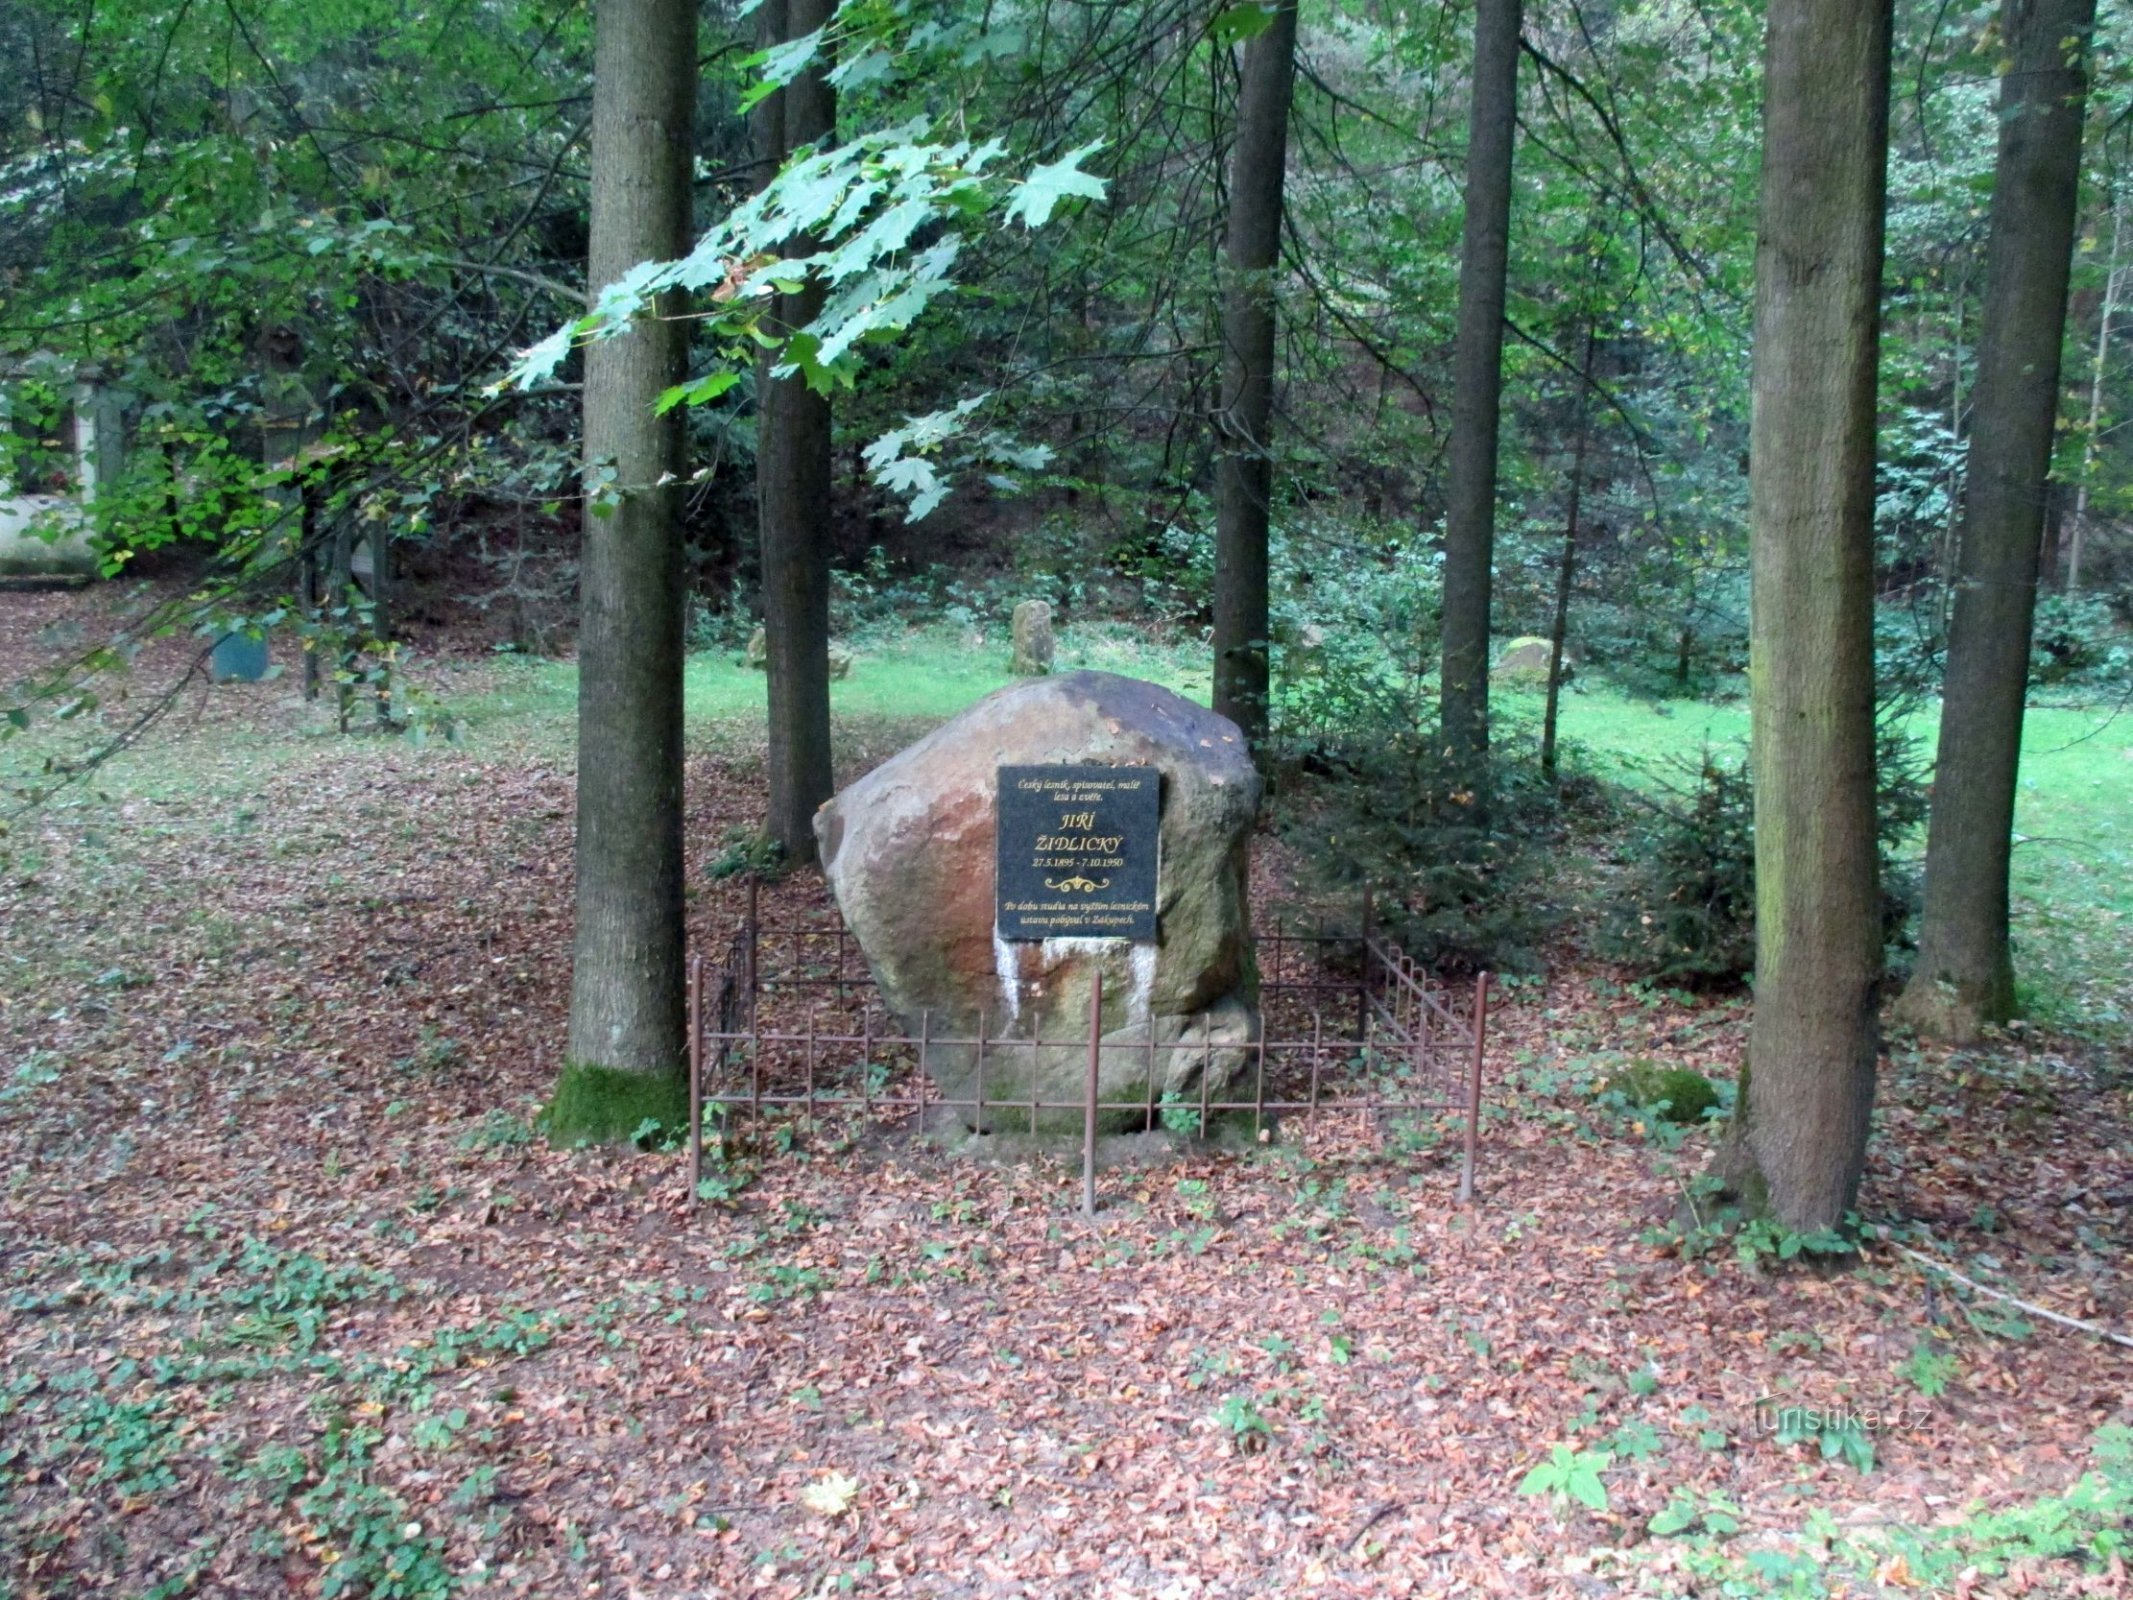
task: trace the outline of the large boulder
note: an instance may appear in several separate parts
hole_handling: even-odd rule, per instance
[[[1248,849],[1262,786],[1236,725],[1162,687],[1112,674],[1079,671],[999,690],[845,789],[817,812],[815,827],[827,876],[847,924],[862,945],[887,1007],[915,1037],[923,1027],[930,1040],[924,1069],[946,1098],[985,1101],[985,1114],[964,1108],[960,1119],[982,1131],[1029,1132],[1031,1098],[1077,1108],[1084,1102],[1092,990],[1099,972],[1103,983],[1099,1088],[1107,1131],[1142,1128],[1150,1100],[1198,1104],[1204,1078],[1210,1099],[1222,1099],[1251,1063],[1259,1030],[1258,985],[1247,912]],[[1006,941],[995,930],[996,795],[999,766],[1085,765],[1150,766],[1162,775],[1156,942],[1082,938]],[[1078,1108],[1039,1115],[1037,1132],[1079,1132],[1083,1119]],[[1034,1041],[986,1051],[981,1097],[973,1038]]]

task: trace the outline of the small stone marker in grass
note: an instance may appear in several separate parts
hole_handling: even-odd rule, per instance
[[[1547,638],[1523,637],[1510,641],[1490,673],[1494,682],[1511,687],[1535,688],[1546,686],[1553,646]]]
[[[209,676],[214,683],[257,682],[264,678],[269,668],[269,644],[265,635],[233,630],[216,640],[209,654]]]
[[[1024,677],[1045,675],[1052,671],[1055,652],[1051,605],[1041,600],[1027,600],[1017,605],[1012,614],[1012,647],[1011,670],[1014,675]]]

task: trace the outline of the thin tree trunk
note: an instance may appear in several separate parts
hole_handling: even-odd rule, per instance
[[[1956,579],[1958,539],[1963,483],[1962,470],[1951,464],[1947,476],[1947,512],[1941,532],[1938,571],[1944,592],[1941,621],[1944,627],[1947,620],[1945,595],[1952,591]],[[1951,440],[1961,440],[1963,436],[1963,340],[1969,276],[1969,257],[1965,255],[1955,297],[1955,319],[1951,365],[1951,395],[1949,409],[1949,432]]]
[[[1555,599],[1550,631],[1550,653],[1539,764],[1544,779],[1553,784],[1557,774],[1558,721],[1569,608],[1574,579],[1583,480],[1590,433],[1590,391],[1595,345],[1595,327],[1588,312],[1579,380],[1573,452],[1569,480],[1564,539],[1558,567]]]
[[[1874,1087],[1881,935],[1876,837],[1872,600],[1878,302],[1882,265],[1890,35],[1890,0],[1771,0],[1768,17],[1751,427],[1751,681],[1757,953],[1749,1067],[1719,1169],[1746,1207],[1800,1230],[1837,1224],[1853,1202],[1863,1164]]]
[[[575,931],[569,1059],[551,1116],[557,1138],[626,1137],[644,1115],[672,1114],[683,1051],[682,655],[684,618],[681,478],[686,474],[683,411],[653,416],[658,394],[686,376],[687,334],[673,303],[620,338],[594,343],[585,357],[584,451],[589,493],[580,565],[579,706]],[[589,283],[599,289],[645,259],[678,257],[691,243],[696,8],[690,0],[601,0],[596,4]],[[594,487],[610,469],[614,475],[603,500]]]
[[[307,703],[318,698],[321,680],[321,652],[324,647],[324,587],[318,550],[315,508],[308,497],[301,497],[297,515],[300,552],[297,571],[300,607],[311,632],[303,642],[302,693]]]
[[[308,632],[303,638],[302,693],[307,702],[318,697],[327,606],[320,575],[316,505],[298,474],[305,450],[319,434],[312,399],[302,376],[303,339],[298,329],[276,325],[261,336],[263,465],[291,473],[288,481],[267,491],[266,500],[275,507],[281,541],[296,552],[298,601]]]
[[[2122,261],[2126,209],[2114,179],[2111,207],[2111,243],[2094,356],[2091,363],[2087,416],[2081,475],[2066,541],[2064,590],[2069,594],[2078,594],[2090,492],[2098,451],[2108,351],[2113,322],[2122,291]]]
[[[383,730],[395,726],[394,695],[396,666],[393,639],[392,541],[388,523],[381,520],[373,525],[370,535],[372,567],[371,631],[374,647],[379,653],[378,677],[374,687],[377,724]]]
[[[2014,1014],[2014,980],[2008,934],[2011,843],[2024,707],[2078,193],[2087,45],[2096,0],[2007,0],[2001,24],[2014,67],[2001,79],[2000,130],[1956,595],[1949,637],[1917,965],[1897,1015],[1921,1031],[1960,1042]]]
[[[831,412],[827,398],[810,390],[801,376],[766,377],[760,391],[757,480],[768,685],[768,833],[790,862],[811,862],[818,852],[812,826],[814,811],[833,794],[828,661],[830,516],[833,479]],[[819,64],[778,92],[782,144],[771,172],[791,150],[832,139],[835,128],[835,97]],[[801,38],[823,26],[834,8],[832,0],[785,0],[783,38]],[[786,330],[802,327],[819,314],[824,296],[818,284],[779,299],[777,319]],[[802,240],[788,248],[788,255],[810,254],[813,243]]]
[[[1453,780],[1478,803],[1485,792],[1494,521],[1497,476],[1502,344],[1522,0],[1478,0],[1456,344],[1443,587],[1440,683],[1442,736]]]
[[[785,132],[784,116],[786,99],[783,93],[772,93],[758,100],[749,114],[750,134],[756,171],[752,188],[759,192],[775,177],[790,147]],[[761,0],[754,14],[757,48],[763,52],[788,40],[787,0]]]
[[[337,732],[348,734],[360,654],[358,591],[353,572],[354,535],[345,519],[336,519],[330,541],[330,592],[333,600],[330,613],[335,623]]]
[[[1269,534],[1273,465],[1269,447],[1276,340],[1274,270],[1278,263],[1297,15],[1294,0],[1285,0],[1267,26],[1245,45],[1225,240],[1226,293],[1223,314],[1224,370],[1217,422],[1222,441],[1214,472],[1217,527],[1215,562],[1213,708],[1236,723],[1255,747],[1267,733],[1269,685]]]

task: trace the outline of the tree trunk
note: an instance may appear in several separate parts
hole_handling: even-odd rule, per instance
[[[2007,0],[2001,25],[2014,65],[2001,81],[2000,129],[1957,585],[1950,631],[1929,835],[1918,963],[1896,1013],[1920,1031],[1960,1042],[2013,1015],[2014,984],[2008,933],[2011,842],[2026,687],[2075,225],[2086,80],[2084,65],[2095,0]]]
[[[748,115],[755,174],[751,187],[758,192],[773,180],[790,146],[786,138],[784,121],[785,95],[774,92],[758,100]],[[759,51],[767,51],[788,40],[787,0],[762,0],[755,12],[755,42]]]
[[[2090,495],[2098,452],[2108,351],[2116,313],[2122,294],[2122,264],[2126,208],[2115,177],[2111,189],[2111,243],[2094,355],[2091,365],[2082,470],[2073,512],[2066,530],[2064,561],[2064,589],[2067,594],[2078,594]]]
[[[1297,6],[1289,0],[1245,47],[1225,239],[1226,290],[1222,330],[1225,358],[1217,423],[1222,445],[1215,469],[1217,528],[1215,560],[1213,708],[1236,723],[1254,746],[1264,740],[1269,719],[1269,530],[1273,467],[1269,446],[1276,339],[1274,278],[1282,228],[1287,122],[1293,83]]]
[[[302,371],[303,339],[299,330],[281,324],[265,330],[260,341],[263,465],[291,473],[288,482],[267,490],[265,498],[275,509],[278,539],[295,554],[298,605],[304,619],[302,681],[304,698],[310,702],[318,697],[328,604],[320,575],[318,509],[297,473],[306,449],[319,435],[315,408]]]
[[[393,547],[389,524],[381,520],[373,525],[370,535],[372,569],[371,628],[373,647],[379,654],[378,675],[374,687],[377,724],[382,731],[395,727],[394,696],[397,660],[393,645]]]
[[[680,1103],[683,1054],[682,650],[684,617],[681,477],[685,475],[684,411],[653,416],[658,394],[686,376],[687,334],[675,303],[621,337],[593,344],[586,352],[583,412],[588,496],[582,543],[575,931],[569,1059],[550,1115],[558,1139],[627,1137],[646,1115],[672,1122]],[[690,0],[600,0],[596,6],[589,282],[597,290],[645,259],[678,257],[691,245],[696,9]],[[614,474],[603,497],[595,489],[607,471]]]
[[[1559,563],[1550,635],[1550,652],[1539,763],[1543,778],[1552,784],[1557,776],[1558,720],[1566,643],[1569,605],[1574,581],[1577,543],[1579,534],[1582,486],[1590,433],[1590,392],[1596,339],[1594,322],[1587,314],[1575,414],[1576,422],[1568,491],[1564,539]]]
[[[828,663],[830,514],[833,477],[831,415],[828,398],[810,391],[799,374],[775,379],[765,374],[760,390],[757,481],[768,686],[768,833],[790,862],[814,860],[813,812],[833,794]],[[795,148],[827,142],[835,134],[835,97],[819,66],[802,74],[772,98],[781,102],[774,119],[781,141],[769,173]],[[784,0],[783,39],[801,38],[827,23],[833,0]],[[823,306],[819,285],[778,299],[777,321],[787,331],[810,323]],[[787,248],[787,255],[811,254],[813,242],[800,239]]]
[[[1479,803],[1486,781],[1491,598],[1504,310],[1522,0],[1478,0],[1454,375],[1453,413],[1444,555],[1440,684],[1442,737],[1453,781]]]
[[[1890,27],[1889,0],[1772,0],[1768,13],[1751,429],[1751,684],[1757,951],[1750,1063],[1719,1169],[1744,1206],[1799,1231],[1838,1224],[1853,1202],[1863,1164],[1874,1087],[1881,936],[1876,830],[1872,604],[1878,302],[1882,266]]]

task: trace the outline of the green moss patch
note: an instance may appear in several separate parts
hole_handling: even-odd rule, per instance
[[[1662,1067],[1653,1062],[1641,1061],[1632,1063],[1603,1082],[1601,1093],[1619,1093],[1629,1104],[1676,1123],[1696,1123],[1704,1119],[1705,1113],[1719,1103],[1718,1091],[1710,1079],[1692,1070]]]
[[[647,1122],[654,1122],[667,1131],[685,1130],[688,1116],[687,1078],[679,1073],[642,1074],[591,1064],[567,1063],[559,1078],[554,1097],[542,1115],[550,1141],[563,1146],[632,1142]]]

